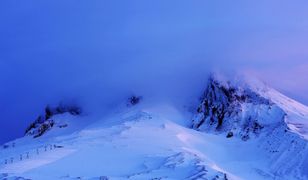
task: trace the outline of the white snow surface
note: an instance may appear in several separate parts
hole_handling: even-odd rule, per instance
[[[257,78],[250,75],[246,73],[241,73],[237,74],[232,78],[226,78],[226,76],[219,72],[217,72],[212,74],[212,75],[216,81],[225,86],[229,86],[230,84],[235,87],[242,88],[248,88],[260,95],[260,96],[270,100],[274,103],[286,113],[286,122],[289,128],[299,135],[308,140],[308,107],[300,103],[295,100],[284,95],[278,91],[274,89],[269,86],[264,82]]]
[[[307,157],[308,121],[308,108],[270,88],[254,89],[261,95],[270,99],[287,113],[286,124],[303,143],[303,151],[294,151],[302,154],[293,156],[283,151],[291,147],[284,147],[282,142],[275,141],[275,131],[272,136],[264,136],[246,141],[236,138],[227,138],[223,135],[200,132],[192,129],[188,126],[191,122],[191,117],[171,104],[166,103],[142,104],[132,107],[123,107],[110,114],[96,120],[90,119],[86,116],[76,117],[66,114],[55,116],[55,122],[64,122],[68,124],[67,128],[54,128],[41,137],[34,139],[28,136],[7,143],[8,147],[0,150],[0,179],[32,179],[36,180],[73,179],[162,179],[172,179],[176,180],[185,179],[197,180],[202,179],[220,179],[239,180],[280,179],[285,180],[300,179],[307,180],[308,167],[297,174],[288,174],[288,167],[279,172],[279,177],[276,173],[287,163],[296,164]],[[272,142],[281,153],[277,156],[270,154],[267,150],[268,146],[265,142]]]
[[[253,91],[258,93],[261,96],[272,101],[273,102],[278,106],[285,112],[287,116],[285,120],[289,128],[294,132],[298,134],[304,138],[308,140],[308,107],[286,96],[262,82],[256,79],[252,78],[246,78],[249,76],[245,76],[244,84],[248,85]]]

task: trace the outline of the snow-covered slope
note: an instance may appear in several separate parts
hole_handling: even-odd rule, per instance
[[[34,139],[28,136],[14,141],[15,145],[6,149],[1,151],[0,158],[9,161],[7,164],[1,164],[0,169],[2,176],[17,177],[21,177],[33,179],[78,179],[79,177],[85,179],[102,179],[106,178],[115,179],[181,179],[185,178],[192,179],[196,179],[204,177],[211,179],[225,179],[225,172],[218,167],[212,162],[192,147],[193,141],[198,141],[197,138],[202,139],[203,134],[179,125],[183,123],[180,112],[167,105],[161,105],[157,108],[137,107],[131,108],[122,112],[115,113],[92,124],[79,131],[73,133],[60,136],[55,135],[54,131],[61,131],[61,129],[52,129],[44,136]],[[161,115],[166,113],[177,118],[174,122],[172,119],[166,119]],[[20,155],[24,158],[20,161]],[[10,163],[12,157],[15,159]],[[66,118],[75,118],[66,116]],[[55,119],[64,117],[60,116]]]
[[[100,118],[66,112],[58,113],[44,120],[51,120],[56,124],[35,139],[31,133],[22,138],[7,143],[5,148],[0,149],[0,179],[73,179],[172,179],[176,180],[183,179],[197,180],[202,179],[241,180],[278,179],[287,180],[298,179],[303,180],[308,179],[308,163],[307,128],[307,107],[298,103],[263,85],[253,86],[257,83],[246,82],[242,83],[225,81],[215,77],[211,77],[200,104],[195,113],[190,114],[169,103],[146,103],[139,99],[129,106],[122,106],[111,113]],[[41,122],[32,129],[34,133],[45,122]]]
[[[288,179],[292,178],[303,179],[308,179],[308,164],[307,127],[308,129],[307,107],[284,96],[278,92],[261,83],[255,81],[235,82],[226,81],[213,75],[209,80],[208,84],[197,113],[193,120],[192,128],[204,132],[224,135],[228,138],[238,138],[247,141],[255,142],[259,147],[254,150],[258,153],[264,153],[267,158],[270,168],[268,172],[278,178],[282,179],[289,175]]]

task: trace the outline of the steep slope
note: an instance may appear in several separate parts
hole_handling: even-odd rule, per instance
[[[308,152],[307,139],[303,139],[308,136],[306,132],[308,123],[307,112],[308,108],[282,95],[278,92],[259,83],[255,83],[244,82],[239,83],[230,82],[211,76],[209,79],[208,84],[197,113],[193,120],[192,128],[200,131],[218,134],[222,134],[228,138],[239,138],[245,141],[255,141],[259,146],[256,152],[264,152],[269,160],[270,168],[270,172],[276,177],[284,178],[288,175],[293,178],[300,179],[308,179]]]

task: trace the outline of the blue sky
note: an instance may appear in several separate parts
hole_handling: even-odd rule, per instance
[[[104,107],[130,92],[135,92],[168,97],[180,98],[187,97],[198,92],[205,80],[206,74],[215,68],[225,71],[247,71],[259,77],[281,91],[303,103],[308,104],[307,86],[308,50],[308,13],[306,9],[308,2],[303,0],[295,1],[226,1],[218,2],[197,0],[196,1],[80,1],[22,1],[8,0],[0,2],[0,87],[0,143],[22,135],[24,129],[48,103],[55,103],[63,99],[77,99],[91,104],[94,102]]]

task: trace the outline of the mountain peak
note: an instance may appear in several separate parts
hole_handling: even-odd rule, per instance
[[[266,106],[269,112],[275,106],[270,100],[263,97],[249,88],[249,86],[237,86],[231,81],[227,81],[226,79],[216,78],[217,76],[210,75],[207,86],[201,99],[201,102],[196,115],[193,121],[192,128],[203,131],[208,131],[223,132],[229,134],[236,134],[244,140],[248,140],[253,133],[255,137],[263,127],[270,122],[273,121],[268,118],[264,119],[260,119],[255,112],[250,112],[250,108],[262,109]],[[280,119],[284,117],[282,111]],[[238,125],[240,124],[246,124],[244,125]]]

